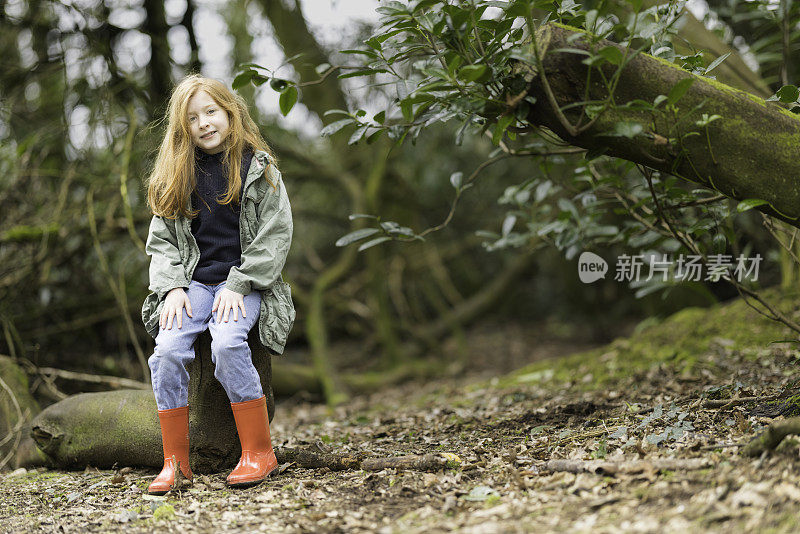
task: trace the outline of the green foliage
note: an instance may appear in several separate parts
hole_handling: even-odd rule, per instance
[[[428,0],[413,2],[389,2],[379,7],[380,25],[365,42],[366,48],[342,51],[361,59],[364,65],[340,74],[340,78],[362,76],[376,79],[374,86],[395,86],[393,106],[369,119],[365,110],[331,110],[327,113],[343,117],[325,126],[322,135],[334,135],[348,127],[350,145],[366,138],[368,144],[384,132],[399,143],[409,137],[414,144],[420,132],[437,122],[459,122],[454,141],[459,145],[467,133],[488,134],[495,147],[514,142],[517,153],[547,152],[551,139],[531,131],[526,118],[537,99],[526,94],[525,67],[536,69],[539,61],[535,36],[539,26],[551,20],[587,31],[581,35],[594,44],[607,37],[620,43],[595,47],[594,51],[575,48],[563,51],[585,55],[583,62],[592,67],[591,75],[609,89],[605,101],[581,103],[588,123],[615,107],[661,116],[673,123],[674,136],[664,141],[680,145],[681,140],[697,134],[720,117],[706,114],[689,129],[682,121],[681,99],[696,79],[689,75],[652,103],[636,101],[619,106],[613,99],[619,72],[638,54],[644,52],[680,64],[691,72],[707,76],[728,56],[722,56],[704,68],[701,53],[678,57],[671,43],[675,22],[685,2],[672,2],[643,9],[641,1],[631,2],[632,14],[626,18],[599,6],[592,8],[568,0],[563,2],[519,0],[513,2]],[[510,190],[499,203],[513,206],[503,220],[501,233],[480,231],[488,250],[525,246],[542,239],[553,244],[571,258],[582,248],[604,242],[651,250],[660,245],[674,252],[680,245],[665,234],[645,228],[639,220],[618,220],[629,209],[657,211],[651,188],[644,188],[636,168],[603,158],[571,174],[567,169],[577,163],[573,158],[555,158],[541,165],[567,177],[565,187],[556,186],[552,179],[533,178]],[[689,203],[697,192],[655,173],[652,181],[667,209],[674,209],[675,219],[697,239],[721,234],[715,229],[729,214],[726,206],[706,206],[701,212],[677,208]],[[382,225],[376,216],[371,232],[355,231],[336,241],[339,247],[373,236],[361,249],[392,240],[422,239],[425,234],[389,221]],[[620,120],[605,136],[632,138],[649,134],[646,123]],[[451,172],[451,182],[456,191],[453,207],[475,178],[463,182],[463,172]],[[626,197],[624,201],[597,200],[616,191]],[[596,160],[603,152],[602,146],[586,154],[586,160]],[[599,68],[606,64],[617,69],[610,78]],[[534,11],[547,13],[540,21],[533,18]],[[392,110],[399,111],[392,120],[385,120]],[[513,105],[509,105],[511,95],[518,94]],[[242,73],[242,83],[249,79]]]
[[[153,513],[153,522],[162,521],[169,521],[174,520],[176,516],[174,507],[169,504],[161,504]]]

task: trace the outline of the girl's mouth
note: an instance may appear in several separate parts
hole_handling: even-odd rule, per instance
[[[212,135],[216,133],[216,131],[212,131],[205,134],[200,137],[202,139],[207,139],[211,137]]]

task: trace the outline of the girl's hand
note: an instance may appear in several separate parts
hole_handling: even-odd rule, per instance
[[[221,319],[228,323],[230,311],[233,311],[233,320],[238,322],[238,312],[240,307],[242,312],[242,317],[246,317],[246,314],[243,295],[226,288],[223,288],[216,296],[212,310],[212,313],[218,310],[216,322],[220,323]]]
[[[165,303],[162,310],[159,323],[162,329],[172,329],[173,319],[177,317],[177,327],[179,330],[182,326],[182,310],[185,306],[188,317],[192,317],[192,311],[190,302],[183,288],[178,287],[171,290],[167,295],[165,299]]]

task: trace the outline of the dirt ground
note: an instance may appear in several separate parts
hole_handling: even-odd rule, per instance
[[[358,397],[332,411],[321,405],[296,399],[279,403],[272,429],[275,446],[313,447],[332,452],[361,452],[378,457],[431,453],[455,453],[449,468],[436,472],[400,471],[338,471],[281,466],[282,472],[255,487],[236,491],[224,487],[225,473],[197,477],[192,486],[159,498],[142,493],[156,472],[137,468],[129,472],[21,470],[0,475],[0,530],[7,532],[149,532],[159,529],[186,532],[483,532],[800,532],[800,442],[786,439],[777,451],[753,459],[739,455],[740,447],[767,424],[794,414],[793,400],[769,397],[794,390],[797,381],[795,352],[778,343],[755,358],[720,341],[688,367],[664,362],[609,382],[577,368],[571,380],[557,380],[546,365],[557,366],[561,356],[588,348],[591,343],[519,326],[472,331],[464,342],[473,372],[422,383],[410,383],[366,397]],[[573,464],[589,468],[610,461],[618,472],[554,472],[553,459],[573,460]],[[545,362],[537,371],[501,376],[531,361]],[[658,462],[665,459],[696,460],[663,467]]]

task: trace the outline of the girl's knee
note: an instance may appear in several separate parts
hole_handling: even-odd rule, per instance
[[[155,347],[154,352],[158,355],[164,355],[174,353],[182,353],[192,349],[196,336],[184,334],[180,331],[164,330],[161,329],[155,340]],[[173,330],[177,328],[173,325]]]
[[[239,335],[220,335],[212,338],[211,345],[212,354],[219,356],[230,355],[235,355],[240,352],[247,352],[249,348],[247,344],[247,337]]]

